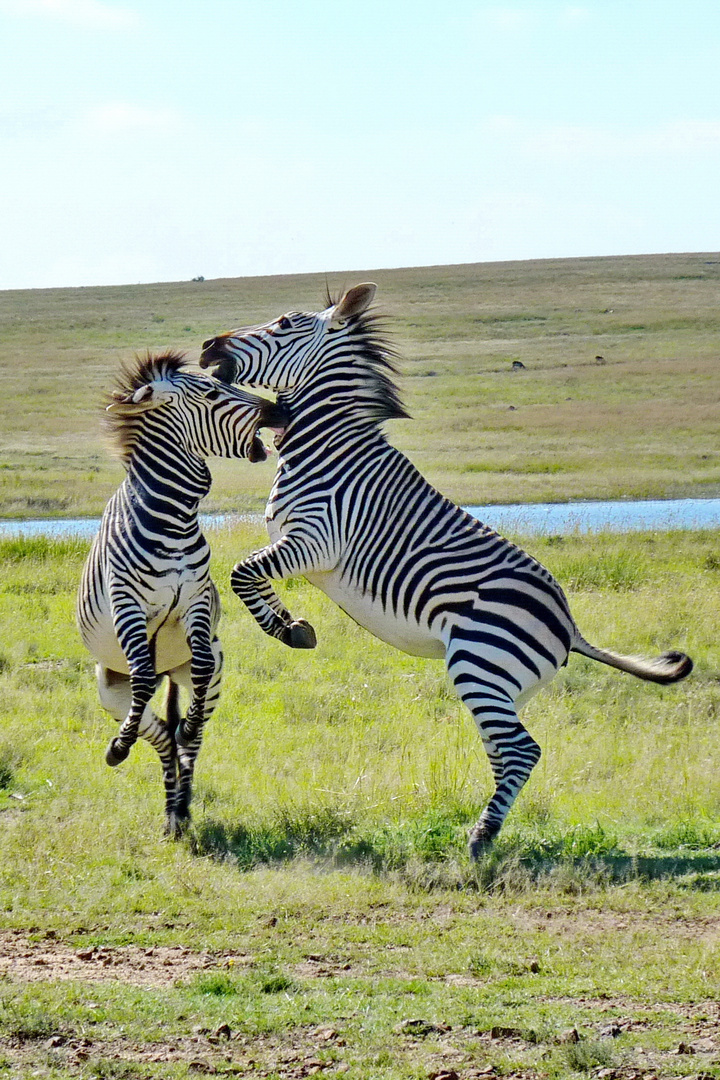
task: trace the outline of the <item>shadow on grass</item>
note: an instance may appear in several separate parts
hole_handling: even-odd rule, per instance
[[[647,854],[629,854],[619,841],[599,825],[547,831],[541,836],[528,827],[501,837],[492,850],[475,864],[470,861],[466,845],[467,833],[473,819],[465,810],[446,811],[432,810],[406,821],[359,825],[349,813],[330,808],[299,811],[282,810],[269,822],[229,824],[208,818],[196,824],[191,840],[195,854],[232,864],[242,871],[304,859],[331,868],[358,867],[380,874],[389,875],[422,889],[447,888],[493,892],[521,892],[541,886],[570,894],[637,881],[670,880],[685,890],[720,892],[720,851],[712,847],[715,840],[704,827],[684,826],[646,839]]]

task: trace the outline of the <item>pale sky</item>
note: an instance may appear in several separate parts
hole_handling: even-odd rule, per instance
[[[487,3],[476,0],[297,0],[0,0],[0,289],[146,282],[501,260],[720,249],[720,4],[717,0]]]

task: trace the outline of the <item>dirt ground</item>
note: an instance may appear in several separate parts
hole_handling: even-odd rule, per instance
[[[0,1043],[0,1075],[11,1077],[43,1077],[59,1070],[69,1077],[115,1076],[162,1077],[162,1064],[184,1064],[191,1073],[210,1075],[270,1076],[293,1080],[321,1074],[341,1077],[353,1067],[345,1058],[346,1041],[335,1027],[299,1026],[280,1034],[247,1036],[224,1023],[212,1030],[195,1026],[191,1035],[140,1044],[120,1035],[107,1041],[56,1034],[37,1038],[4,1037]],[[201,972],[237,969],[254,961],[242,952],[196,952],[188,948],[123,946],[75,949],[55,939],[52,931],[42,940],[32,940],[21,931],[1,931],[0,936],[0,978],[6,986],[48,980],[70,980],[94,984],[111,981],[147,988],[170,988],[187,982]],[[610,997],[592,999],[546,999],[550,1003],[574,1005],[593,1016],[592,1031],[585,1021],[582,1036],[572,1027],[558,1041],[576,1042],[583,1038],[612,1044],[617,1037],[628,1032],[642,1033],[658,1024],[677,1032],[677,1043],[667,1054],[637,1048],[622,1066],[588,1068],[587,1073],[598,1080],[660,1080],[681,1075],[706,1080],[720,1075],[720,1003],[707,1002],[697,1005],[640,1002]],[[444,1025],[411,1015],[394,1029],[397,1059],[422,1060],[427,1080],[474,1080],[501,1075],[488,1060],[542,1049],[528,1031],[498,1026],[488,1031]],[[291,971],[300,981],[338,975],[362,976],[361,966],[310,953]],[[621,928],[622,917],[596,913],[579,928],[577,919],[564,921],[566,916],[538,913],[518,915],[520,921],[558,919],[560,932],[586,934],[592,929],[610,932]],[[715,940],[720,932],[720,918],[672,921],[674,932]],[[540,1067],[501,1072],[518,1080],[539,1080],[548,1074]],[[468,976],[449,976],[448,983],[474,981]],[[102,1071],[95,1071],[94,1062],[103,1062]],[[402,970],[391,974],[403,978]]]

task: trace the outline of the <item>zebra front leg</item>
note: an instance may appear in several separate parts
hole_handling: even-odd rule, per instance
[[[541,750],[519,720],[513,700],[502,685],[511,677],[488,662],[483,662],[461,650],[448,659],[448,668],[458,694],[473,715],[489,759],[495,783],[495,790],[485,809],[469,834],[470,857],[477,859],[489,846],[498,834],[516,798],[541,755]]]
[[[173,733],[174,728],[164,722],[147,706],[144,711],[138,727],[138,735],[148,741],[158,754],[162,767],[165,795],[166,833],[170,831],[169,824],[175,807],[177,779],[177,759]],[[121,721],[125,718],[131,706],[132,695],[129,675],[115,672],[99,664],[95,666],[100,699],[102,704],[116,720]]]
[[[323,537],[315,538],[312,550],[304,537],[288,534],[280,540],[253,554],[235,566],[231,576],[231,587],[245,604],[262,629],[269,635],[296,649],[307,649],[316,647],[317,639],[313,627],[304,619],[294,620],[271,587],[268,579],[281,580],[291,577],[331,569],[337,561],[330,551],[323,548]]]
[[[147,622],[145,613],[135,597],[121,588],[111,589],[111,602],[114,627],[118,642],[128,664],[132,697],[129,711],[121,724],[119,735],[111,741],[106,751],[106,763],[113,767],[125,760],[138,737],[139,725],[145,709],[156,690],[157,679],[147,637]]]

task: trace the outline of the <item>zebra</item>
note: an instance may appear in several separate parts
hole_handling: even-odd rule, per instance
[[[268,454],[257,433],[260,426],[277,427],[281,422],[280,406],[190,370],[183,354],[167,352],[159,356],[148,355],[122,367],[116,390],[106,398],[104,426],[127,471],[126,477],[108,503],[83,570],[77,598],[77,623],[82,640],[97,662],[95,671],[101,703],[121,725],[105,752],[108,765],[115,766],[126,759],[138,735],[143,737],[158,751],[165,785],[166,835],[178,837],[189,818],[192,778],[205,724],[215,708],[220,690],[223,657],[216,631],[220,615],[219,595],[209,573],[210,550],[198,522],[198,503],[210,490],[211,478],[205,459],[210,455],[263,461]],[[168,679],[165,721],[155,715],[149,702],[166,675]],[[179,712],[179,688],[189,691],[190,703],[184,719]]]
[[[236,564],[230,584],[265,632],[294,648],[313,648],[317,642],[313,628],[303,619],[294,620],[268,582],[302,575],[337,603],[354,620],[384,642],[416,656],[443,658],[457,693],[473,716],[491,766],[495,790],[469,835],[471,857],[478,858],[497,836],[517,796],[540,757],[541,749],[518,718],[518,711],[539,688],[549,683],[572,651],[659,684],[684,678],[693,666],[689,657],[673,650],[653,659],[624,656],[589,645],[575,624],[562,588],[542,564],[436,491],[405,456],[388,442],[381,426],[385,419],[407,417],[395,381],[397,355],[368,309],[377,289],[371,282],[349,288],[337,303],[328,296],[325,310],[311,313],[292,311],[268,323],[223,333],[205,342],[200,362],[221,380],[274,390],[289,416],[278,445],[278,467],[265,515],[271,543]]]

